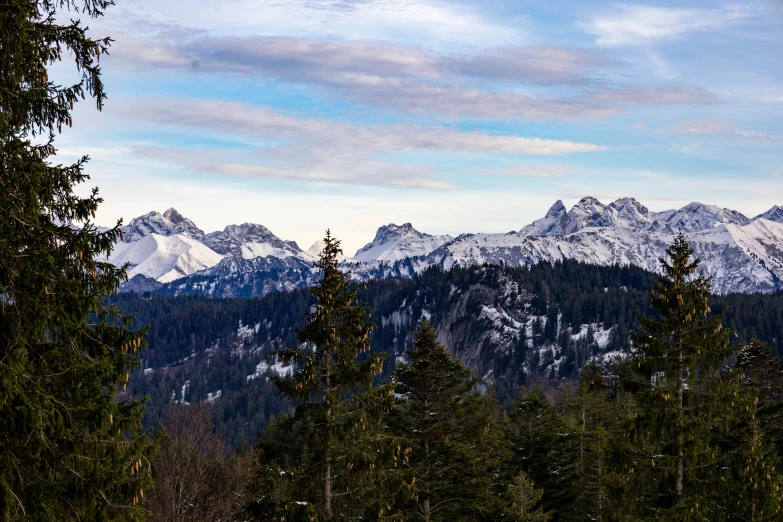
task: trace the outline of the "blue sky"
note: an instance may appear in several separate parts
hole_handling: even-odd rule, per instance
[[[102,19],[89,21],[93,36],[111,35],[116,41],[103,65],[109,100],[102,114],[86,103],[75,110],[74,126],[57,139],[63,162],[85,152],[93,158],[88,170],[106,200],[97,217],[102,224],[173,206],[208,231],[247,221],[259,223],[306,248],[328,227],[343,240],[347,254],[369,241],[380,224],[409,222],[428,233],[501,232],[518,229],[542,215],[557,198],[569,205],[589,194],[607,203],[621,196],[634,196],[655,211],[698,201],[730,207],[755,216],[783,199],[783,2],[759,0],[750,3],[686,2],[623,3],[590,1],[284,0],[118,0]]]

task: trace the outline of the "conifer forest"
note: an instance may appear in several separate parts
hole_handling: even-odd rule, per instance
[[[196,255],[180,258],[159,278],[128,275],[145,261],[112,262],[112,251],[130,248],[122,223],[98,227],[95,214],[105,202],[90,182],[88,156],[63,162],[58,139],[72,126],[75,105],[109,106],[101,69],[115,42],[111,36],[95,38],[85,22],[99,22],[112,0],[0,0],[0,522],[128,521],[173,522],[344,522],[367,521],[482,522],[783,521],[783,294],[774,266],[756,263],[777,291],[717,292],[707,263],[697,253],[699,237],[672,230],[655,272],[623,260],[600,264],[570,258],[445,264],[423,254],[375,266],[377,278],[356,274],[363,260],[348,262],[341,242],[328,228],[306,268],[289,260],[299,245],[274,238],[256,259],[276,258],[253,276],[254,297],[217,297],[203,291],[223,268],[243,263],[196,241],[204,232],[176,212],[167,212],[167,223],[197,230],[174,238],[215,263],[202,268]],[[65,63],[78,73],[73,83],[63,85],[49,77]],[[758,226],[775,232],[776,214],[769,213]],[[197,276],[178,287],[175,270]],[[565,222],[549,213],[538,228]],[[92,144],[67,142],[62,147],[91,150]],[[472,237],[441,239],[436,248]],[[297,275],[296,284],[285,285],[286,270]],[[141,225],[132,232],[147,238]]]

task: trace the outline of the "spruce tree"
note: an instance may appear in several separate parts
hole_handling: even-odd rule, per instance
[[[369,307],[358,302],[357,295],[360,287],[351,283],[349,274],[339,270],[338,257],[342,252],[339,242],[327,230],[322,251],[316,264],[321,273],[321,280],[310,289],[318,301],[307,317],[307,325],[299,332],[299,346],[275,352],[283,361],[293,363],[297,369],[292,377],[277,377],[274,382],[283,394],[299,404],[293,417],[280,421],[269,438],[261,444],[264,461],[261,479],[267,484],[274,484],[275,497],[264,496],[251,506],[251,510],[259,519],[278,520],[280,516],[314,520],[346,520],[354,517],[387,518],[393,514],[385,497],[385,489],[377,486],[384,482],[385,460],[394,450],[380,429],[380,415],[390,407],[392,390],[391,384],[373,386],[373,378],[381,373],[384,355],[368,353],[371,327]]]
[[[414,341],[415,349],[406,351],[411,362],[402,365],[394,372],[393,377],[397,399],[386,420],[390,432],[399,437],[404,447],[411,449],[405,461],[396,464],[409,467],[413,474],[410,490],[403,490],[399,503],[405,520],[441,521],[480,519],[490,515],[493,499],[491,494],[493,469],[497,461],[494,454],[498,446],[499,430],[495,430],[494,421],[484,398],[474,390],[477,381],[471,374],[470,370],[449,355],[444,346],[438,342],[435,331],[427,321],[423,321]]]
[[[0,413],[0,520],[113,520],[142,518],[143,489],[149,485],[148,459],[152,444],[141,430],[141,402],[115,398],[119,387],[125,388],[130,370],[137,365],[136,351],[144,344],[141,332],[130,331],[130,319],[104,303],[106,297],[117,291],[127,272],[103,261],[122,234],[118,227],[100,233],[91,221],[101,201],[95,188],[86,198],[75,194],[75,187],[90,178],[84,171],[86,156],[70,166],[55,162],[54,133],[72,125],[72,106],[89,95],[95,99],[100,110],[106,98],[100,76],[99,58],[110,46],[110,38],[92,39],[79,21],[64,22],[70,9],[86,17],[100,17],[110,0],[5,0],[0,3]],[[49,80],[47,70],[59,59],[73,59],[81,80],[73,86],[60,86]]]
[[[737,381],[722,378],[720,369],[732,352],[729,331],[722,329],[722,315],[711,315],[708,300],[711,281],[699,271],[699,260],[692,258],[693,252],[683,235],[679,233],[667,251],[668,259],[661,259],[663,273],[651,295],[651,305],[660,312],[660,317],[639,317],[639,332],[633,335],[634,361],[641,376],[641,389],[637,395],[638,417],[634,423],[640,449],[644,447],[647,453],[637,455],[640,462],[646,462],[642,469],[637,469],[637,476],[647,476],[654,488],[651,509],[681,520],[703,520],[710,508],[702,495],[717,478],[720,456],[716,454],[714,435],[726,430],[732,417],[731,397],[737,389]]]

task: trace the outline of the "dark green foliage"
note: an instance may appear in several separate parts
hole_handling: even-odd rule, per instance
[[[508,466],[514,477],[521,471],[538,487],[544,490],[542,502],[546,509],[558,512],[572,509],[578,494],[572,487],[579,469],[578,438],[548,400],[539,387],[529,392],[521,390],[517,400],[510,413],[506,436],[511,448],[511,457]]]
[[[704,489],[715,489],[722,467],[714,439],[728,430],[735,410],[730,400],[738,389],[737,379],[720,372],[721,367],[735,350],[729,345],[730,331],[722,329],[721,315],[709,315],[709,279],[698,272],[699,260],[692,258],[692,251],[684,237],[679,234],[667,251],[668,259],[661,260],[664,276],[660,279],[651,295],[651,304],[662,314],[660,319],[639,317],[640,331],[632,336],[636,349],[633,360],[638,368],[640,389],[636,394],[638,417],[635,426],[640,461],[648,461],[649,465],[640,466],[637,476],[649,478],[657,489],[649,499],[649,505],[639,502],[640,514],[646,509],[665,510],[669,517],[691,520],[708,519],[714,506],[705,496]]]
[[[261,520],[276,519],[292,510],[305,509],[308,516],[318,520],[341,520],[370,515],[375,518],[386,516],[385,490],[376,487],[384,472],[384,459],[392,454],[391,446],[379,429],[381,416],[391,405],[392,385],[373,386],[373,378],[382,372],[383,355],[375,354],[359,357],[369,351],[370,309],[357,301],[358,289],[338,267],[339,242],[326,233],[324,248],[316,265],[321,270],[321,279],[311,290],[317,302],[307,317],[307,323],[299,334],[299,346],[275,352],[283,361],[295,363],[294,377],[275,377],[274,382],[284,395],[298,403],[292,418],[282,419],[276,429],[279,435],[262,441],[261,448],[265,462],[260,476],[266,485],[271,472],[289,487],[273,504],[266,497],[253,506],[252,513]]]
[[[485,519],[492,512],[491,501],[492,478],[496,470],[496,457],[499,433],[491,411],[486,411],[484,398],[474,390],[477,381],[468,369],[449,355],[442,344],[437,341],[436,334],[429,323],[424,321],[415,336],[414,349],[407,352],[409,363],[400,365],[392,377],[398,399],[385,419],[389,432],[398,437],[404,449],[402,458],[395,457],[395,467],[409,468],[412,472],[412,479],[407,489],[403,489],[397,503],[405,520],[446,521]]]
[[[550,512],[545,512],[539,504],[543,494],[543,490],[535,488],[533,482],[528,479],[522,472],[515,479],[513,483],[508,487],[504,495],[504,508],[501,513],[501,517],[505,520],[517,522],[548,522],[552,516]]]
[[[106,53],[111,39],[91,39],[79,22],[63,23],[69,10],[77,10],[84,16],[98,17],[111,2],[100,0],[5,0],[0,3],[0,419],[0,520],[141,520],[141,490],[149,485],[148,459],[153,445],[141,430],[142,404],[130,399],[117,400],[117,388],[128,383],[127,372],[137,365],[135,352],[143,345],[143,333],[129,330],[129,318],[103,302],[125,279],[125,270],[97,260],[105,257],[121,234],[117,227],[100,233],[90,221],[101,201],[95,188],[87,198],[74,194],[75,186],[87,180],[84,157],[72,165],[55,164],[54,130],[70,124],[73,105],[88,94],[96,99],[99,110],[105,98],[100,77],[99,56]],[[78,84],[64,88],[48,80],[47,68],[63,56],[73,58],[81,78]]]

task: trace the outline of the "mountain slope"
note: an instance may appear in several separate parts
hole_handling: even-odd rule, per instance
[[[132,278],[138,275],[155,280],[161,283],[167,283],[214,266],[220,262],[223,256],[215,252],[196,240],[184,234],[165,236],[155,233],[151,233],[131,243],[124,242],[118,243],[108,260],[114,264],[119,266],[129,263],[128,277]]]

